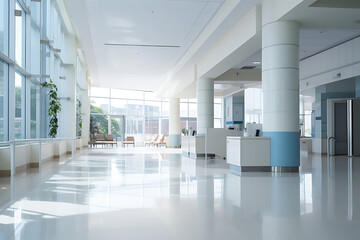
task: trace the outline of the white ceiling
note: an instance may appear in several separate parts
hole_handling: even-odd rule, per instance
[[[303,59],[318,53],[325,50],[329,48],[337,45],[354,37],[360,35],[360,30],[346,29],[335,30],[333,29],[318,30],[308,29],[301,29],[299,43],[300,41],[299,54],[299,60]],[[222,85],[220,81],[216,84],[222,86],[215,90],[218,94],[228,95],[226,94],[232,91],[241,91],[247,88],[252,87],[252,83],[248,83],[240,81],[235,82]],[[254,61],[261,61],[261,50],[259,50],[245,60],[235,66],[234,65],[234,69],[240,69],[246,66],[253,66],[257,69],[261,68],[261,65],[254,64]],[[312,96],[313,92],[311,91],[304,91],[301,93],[305,96]]]
[[[360,36],[360,29],[323,29],[319,30],[315,29],[300,29],[299,50],[299,60],[306,58],[323,51],[327,49],[342,43],[357,36]],[[261,68],[261,65],[254,64],[254,61],[261,61],[261,49],[243,61],[235,66],[234,65],[234,69],[239,69],[245,66],[254,66],[256,69]]]
[[[155,91],[173,69],[176,64],[186,52],[222,5],[225,0],[75,0],[66,0],[74,24],[77,28],[77,34],[85,52],[90,71],[93,86],[98,86],[116,88]],[[338,9],[318,7],[309,7],[315,0],[303,0],[299,5],[284,16],[283,20],[295,20],[301,23],[299,56],[300,60],[315,54],[360,34],[360,20],[359,9]],[[238,85],[225,84],[219,81],[216,92],[222,94],[230,90],[249,87],[244,83],[233,83]],[[261,61],[261,49],[245,60],[235,65],[236,69],[246,66],[254,65],[252,61]],[[177,47],[166,48],[144,47],[107,46],[106,44],[172,45]],[[245,12],[246,6],[250,7],[261,2],[261,0],[242,0],[241,5]],[[219,40],[213,36],[209,41]],[[79,14],[80,10],[85,14]],[[261,68],[260,64],[255,68]],[[223,32],[227,29],[225,25]],[[188,87],[193,90],[193,86]]]
[[[89,47],[85,50],[90,67],[90,74],[92,78],[92,85],[96,86],[129,89],[145,90],[152,91],[156,90],[176,63],[185,53],[221,5],[224,0],[145,0],[141,1],[129,0],[83,0],[88,13],[88,26],[78,26],[78,28],[89,27],[90,31],[90,38],[79,36],[81,43],[91,41],[93,44],[82,44]],[[149,47],[109,46],[104,44],[128,44],[151,45],[168,45],[180,47]],[[89,59],[88,55],[95,57]]]

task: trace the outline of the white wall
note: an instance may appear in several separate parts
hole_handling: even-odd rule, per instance
[[[1,147],[0,150],[0,160],[1,158],[0,165],[0,170],[10,170],[10,151],[9,147]]]
[[[311,89],[321,85],[358,76],[360,75],[360,37],[359,37],[321,53],[314,56],[301,61],[300,64],[300,89]]]
[[[77,65],[76,56],[76,40],[74,36],[66,33],[65,38],[65,45],[67,46],[67,50],[64,54],[64,63],[65,61],[64,74],[67,80],[61,80],[59,85],[59,94],[61,98],[62,110],[60,113],[59,118],[60,119],[59,124],[58,137],[62,137],[75,138],[76,136],[76,63]]]

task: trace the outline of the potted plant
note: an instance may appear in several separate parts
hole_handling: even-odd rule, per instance
[[[83,125],[82,116],[82,104],[80,100],[78,98],[77,100],[77,110],[78,126],[78,136],[81,137],[82,135],[82,123]]]
[[[61,106],[60,99],[58,96],[58,89],[51,79],[50,78],[49,82],[45,82],[41,84],[44,87],[46,87],[50,89],[48,94],[49,96],[49,106],[48,113],[50,117],[49,128],[50,128],[49,135],[51,138],[55,138],[57,134],[58,126],[58,114],[61,110]]]

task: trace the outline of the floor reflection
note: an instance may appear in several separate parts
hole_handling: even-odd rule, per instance
[[[227,163],[220,159],[193,160],[181,155],[180,151],[167,149],[94,149],[85,151],[74,159],[63,159],[59,162],[52,162],[44,166],[41,172],[32,169],[13,178],[0,178],[0,239],[120,239],[145,239],[289,239],[356,239],[360,232],[360,158],[332,157],[317,155],[302,156],[301,169],[300,173],[281,174],[263,173],[244,173],[238,176],[230,173]]]

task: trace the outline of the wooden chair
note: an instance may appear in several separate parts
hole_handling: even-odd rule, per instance
[[[159,135],[158,134],[154,134],[156,135],[153,135],[150,141],[145,141],[144,144],[145,146],[150,145],[148,146],[153,145],[154,145],[154,144],[157,140]]]
[[[90,134],[90,136],[89,143],[87,143],[91,146],[89,147],[94,147],[96,144],[96,138],[94,134]]]
[[[105,139],[103,134],[96,134],[95,138],[96,136],[96,141],[104,141]]]
[[[128,136],[124,142],[123,140],[123,148],[126,144],[127,146],[132,144],[134,148],[135,144],[135,138],[132,136]]]
[[[158,138],[158,140],[153,144],[156,145],[158,147],[162,145],[165,145],[163,146],[167,147],[165,140],[165,136],[164,134],[160,134]]]
[[[111,144],[113,148],[114,144],[117,146],[117,139],[114,140],[114,138],[112,134],[106,134],[105,137],[105,144]]]
[[[93,144],[95,145],[93,146],[97,145],[101,145],[103,148],[105,139],[103,134],[96,134],[95,136],[95,140]]]

